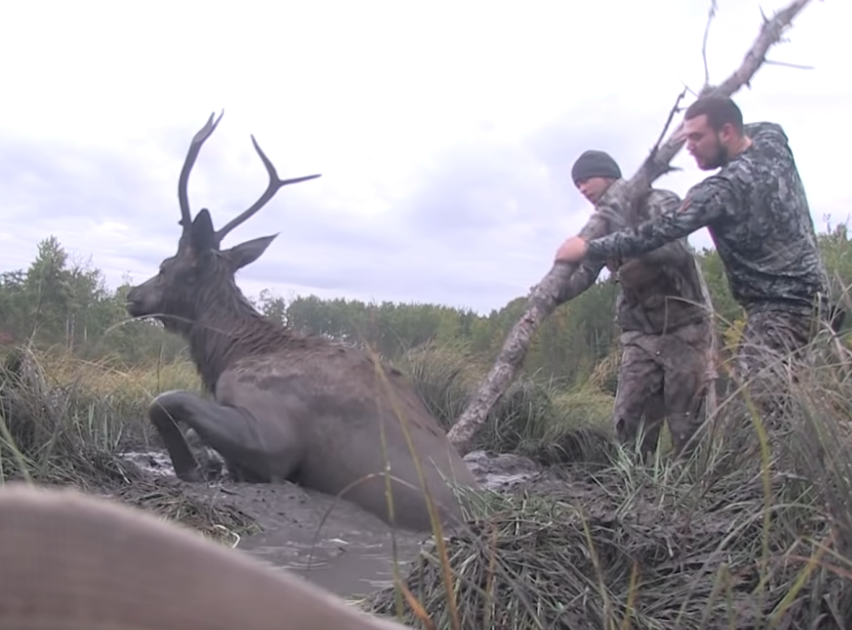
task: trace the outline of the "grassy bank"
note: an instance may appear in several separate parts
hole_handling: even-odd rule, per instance
[[[87,492],[117,499],[146,509],[199,530],[202,534],[228,542],[255,526],[247,516],[226,503],[213,504],[200,498],[188,496],[173,482],[150,478],[119,455],[126,450],[144,450],[160,447],[159,441],[145,419],[146,408],[153,396],[162,391],[177,388],[197,389],[198,383],[191,366],[184,363],[127,368],[106,361],[94,362],[80,360],[63,353],[36,352],[21,346],[3,356],[0,372],[0,482],[17,481],[55,485],[73,485]]]
[[[592,459],[598,461],[609,443],[607,439],[611,432],[612,397],[593,385],[564,390],[534,375],[523,375],[514,382],[489,415],[485,424],[475,436],[471,448],[501,452],[513,452],[528,456],[544,464],[552,464]],[[426,346],[408,353],[397,364],[410,378],[427,407],[447,430],[463,411],[469,398],[490,366],[485,363],[464,345]]]
[[[725,402],[711,434],[688,462],[674,463],[663,455],[645,464],[609,439],[612,397],[591,385],[565,392],[530,375],[517,380],[475,439],[475,448],[523,453],[553,466],[553,481],[533,494],[483,494],[466,530],[446,539],[446,549],[427,546],[396,587],[374,594],[360,605],[376,614],[398,616],[413,628],[516,628],[635,628],[665,630],[672,628],[852,628],[852,368],[852,353],[838,345],[827,355],[804,357],[787,383],[791,405],[782,419],[768,423],[738,398]],[[0,441],[3,479],[27,478],[37,483],[70,483],[130,502],[215,535],[213,522],[235,530],[248,526],[239,513],[186,498],[170,484],[147,481],[117,455],[122,449],[158,446],[144,419],[150,397],[166,389],[198,387],[193,370],[185,363],[128,368],[101,363],[83,363],[65,356],[35,353],[17,366],[7,360],[0,393],[9,430]],[[411,378],[429,408],[448,428],[488,366],[460,346],[425,347],[396,362]]]
[[[495,496],[479,503],[468,529],[424,550],[414,565],[403,569],[404,581],[361,602],[372,613],[398,617],[413,628],[460,629],[505,628],[705,629],[738,628],[850,628],[852,619],[852,352],[838,344],[804,356],[789,372],[779,374],[775,394],[787,393],[783,414],[763,418],[745,391],[725,400],[706,440],[687,462],[675,462],[660,454],[653,462],[639,462],[630,451],[611,444],[606,448],[611,464],[593,469],[581,461],[559,467],[562,477],[533,495]]]
[[[64,353],[42,352],[19,346],[3,356],[0,371],[0,396],[8,433],[3,444],[3,475],[14,478],[30,476],[41,481],[72,482],[86,486],[133,474],[128,469],[113,469],[117,454],[126,449],[145,449],[157,444],[156,436],[146,420],[146,409],[152,398],[162,391],[179,388],[198,389],[198,382],[191,365],[182,363],[129,367],[117,365],[105,360],[97,362],[81,360]]]

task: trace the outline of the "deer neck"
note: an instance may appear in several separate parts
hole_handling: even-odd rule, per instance
[[[198,315],[186,334],[192,359],[207,391],[214,395],[216,384],[222,373],[235,361],[256,351],[262,344],[257,343],[259,338],[278,336],[284,333],[283,329],[265,318],[254,308],[235,286],[226,298],[221,294],[210,300],[206,300],[198,310]]]

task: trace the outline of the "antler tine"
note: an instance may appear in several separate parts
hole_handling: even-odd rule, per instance
[[[192,221],[187,191],[189,175],[192,169],[203,144],[211,135],[220,121],[224,113],[223,109],[218,118],[214,120],[215,112],[211,114],[207,122],[203,128],[196,133],[192,140],[180,174],[178,186],[178,193],[181,216],[180,226],[181,224],[185,232],[188,229]]]
[[[269,183],[266,190],[261,196],[253,205],[216,232],[216,235],[219,242],[233,229],[244,222],[268,203],[281,187],[289,184],[293,184],[317,178],[321,176],[320,174],[305,176],[283,180],[279,179],[277,172],[274,166],[259,146],[253,135],[251,137],[254,147],[264,164],[269,175]]]

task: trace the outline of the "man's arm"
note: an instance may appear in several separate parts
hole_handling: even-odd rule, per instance
[[[686,263],[690,257],[679,242],[673,240],[642,256],[642,260],[661,266],[677,266]],[[682,200],[673,192],[665,190],[653,190],[646,203],[650,220],[657,221],[662,215],[675,213],[682,206]],[[624,264],[631,264],[630,260]],[[637,262],[638,259],[631,259]]]
[[[713,175],[691,189],[684,202],[677,210],[671,211],[641,223],[637,227],[623,229],[604,236],[587,241],[587,257],[599,260],[614,258],[622,260],[641,256],[677,239],[685,237],[724,216],[736,212],[738,203],[736,192],[729,181]],[[618,213],[623,202],[614,198],[603,202],[616,206],[613,211]]]

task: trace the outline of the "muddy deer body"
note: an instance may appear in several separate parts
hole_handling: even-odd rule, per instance
[[[461,517],[461,503],[452,485],[476,487],[475,478],[434,417],[430,415],[406,378],[400,372],[374,362],[368,353],[316,336],[299,334],[258,314],[236,286],[234,272],[258,259],[277,235],[250,240],[225,250],[219,247],[224,236],[260,209],[282,186],[319,177],[315,175],[282,181],[252,136],[252,141],[270,176],[269,187],[254,205],[216,232],[207,208],[191,218],[187,193],[187,179],[201,146],[219,124],[212,117],[193,139],[178,183],[182,231],[177,253],[161,263],[159,274],[127,292],[127,311],[133,317],[157,317],[167,330],[184,336],[209,398],[186,391],[161,393],[151,404],[148,415],[164,441],[178,476],[190,482],[205,477],[179,426],[190,427],[204,443],[219,453],[234,476],[249,483],[289,481],[354,502],[389,523],[408,529],[428,530],[430,521],[418,465],[443,522]],[[386,470],[391,477],[393,518],[386,497]]]

